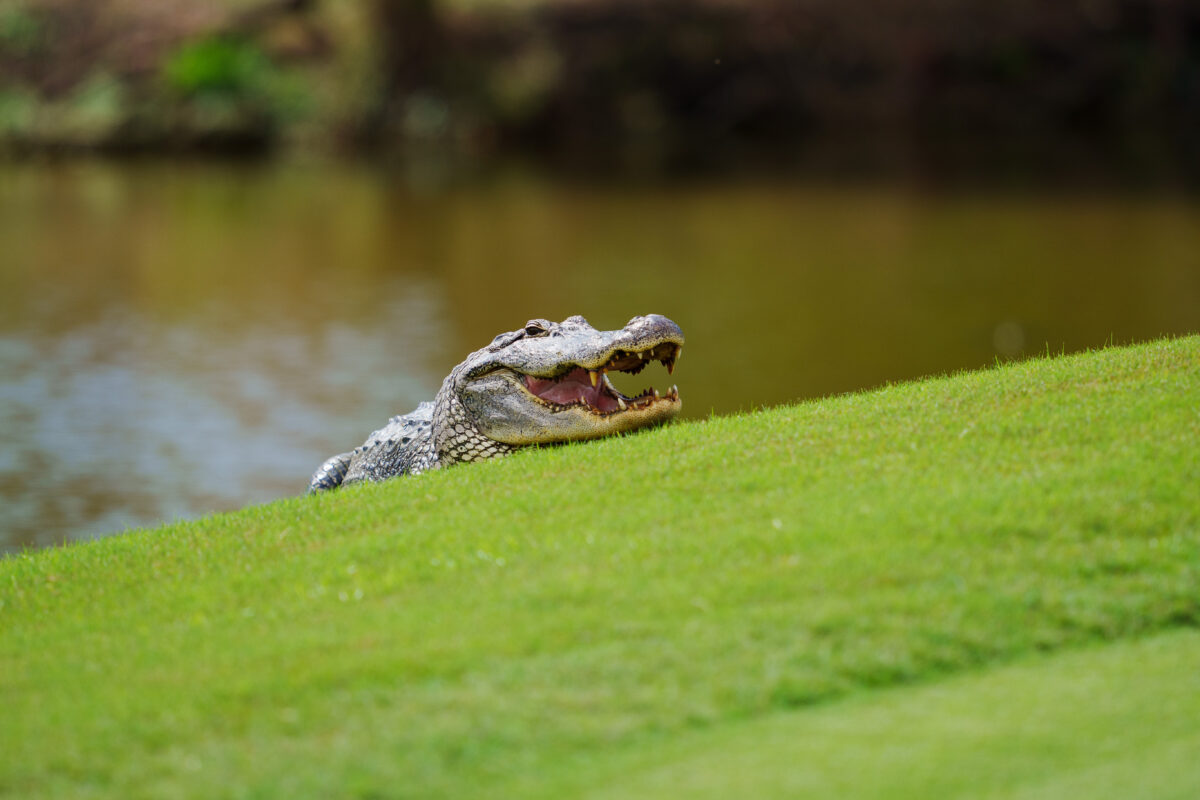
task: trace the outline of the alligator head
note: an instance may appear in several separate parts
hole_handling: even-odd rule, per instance
[[[412,413],[394,417],[357,449],[328,458],[310,478],[310,493],[364,480],[377,481],[404,474],[415,474],[449,465],[504,456],[520,446],[596,438],[665,422],[678,414],[681,404],[676,386],[661,394],[652,387],[631,398],[616,389],[607,376],[610,371],[637,373],[656,360],[672,372],[685,340],[679,326],[661,315],[636,316],[620,331],[598,331],[577,315],[558,323],[539,319],[528,322],[522,329],[499,335],[488,346],[471,354],[446,377],[434,402],[421,403]]]
[[[490,440],[510,447],[596,438],[662,423],[676,416],[682,406],[676,386],[662,393],[651,387],[633,397],[616,390],[606,374],[612,371],[638,373],[653,361],[659,361],[672,373],[685,341],[680,327],[662,315],[635,316],[619,331],[597,331],[581,316],[572,316],[560,323],[539,319],[529,321],[522,329],[500,335],[488,346],[472,354],[449,374],[438,397],[434,429],[438,453],[452,457],[454,433],[480,434]]]

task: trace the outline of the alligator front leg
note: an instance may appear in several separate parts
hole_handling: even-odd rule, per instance
[[[308,490],[310,494],[335,488],[341,485],[345,477],[350,464],[353,452],[347,452],[330,458],[324,462],[312,476]]]

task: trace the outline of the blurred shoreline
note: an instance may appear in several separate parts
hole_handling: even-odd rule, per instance
[[[0,0],[0,152],[19,157],[63,153],[375,154],[472,161],[517,155],[599,168],[690,169],[758,161],[804,166],[830,159],[829,168],[972,173],[1012,167],[1034,173],[1106,171],[1138,180],[1193,183],[1200,171],[1200,4],[1167,0],[1095,0],[1066,4],[913,1],[898,7],[827,0],[732,2],[713,0],[580,0],[507,3],[494,0],[219,0],[201,5],[172,0]]]

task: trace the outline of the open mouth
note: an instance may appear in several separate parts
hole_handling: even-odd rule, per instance
[[[668,342],[640,351],[616,350],[603,366],[592,369],[575,366],[552,378],[542,378],[522,374],[523,384],[528,391],[551,407],[557,409],[581,406],[598,415],[610,415],[632,410],[640,410],[648,408],[656,403],[679,403],[678,387],[673,385],[665,394],[660,394],[657,389],[649,388],[634,397],[627,396],[615,388],[606,374],[612,370],[636,375],[652,361],[659,360],[672,374],[676,360],[681,356],[682,346]]]

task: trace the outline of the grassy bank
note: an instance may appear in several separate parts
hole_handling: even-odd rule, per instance
[[[1160,658],[1163,687],[1194,698],[1194,663],[1194,636],[1166,637],[1161,658],[1110,644],[1200,623],[1200,337],[1047,359],[582,445],[519,454],[510,459],[268,506],[0,561],[0,793],[15,797],[568,796],[585,790],[641,793],[689,758],[713,771],[712,746],[736,759],[763,737],[762,761],[751,761],[761,792],[779,790],[807,757],[758,724],[843,725],[849,771],[865,772],[875,765],[873,704],[906,703],[957,673],[1028,659],[1016,679],[1030,704],[1048,704],[1036,675],[1096,674],[1096,696],[1123,696],[1139,685],[1133,663]],[[1163,753],[1179,732],[1152,711],[1111,708],[1115,728],[1138,732],[1139,752]],[[944,719],[974,707],[1005,731],[1004,706],[983,677],[946,683],[966,698],[929,712]],[[1065,753],[1082,718],[1065,697],[1042,730],[1051,740],[1059,723]],[[1076,748],[1063,763],[1074,769],[1107,751]],[[1195,774],[1176,769],[1172,791],[1195,785]],[[937,759],[946,750],[914,747],[914,759]],[[1082,648],[1065,663],[1044,654]]]

